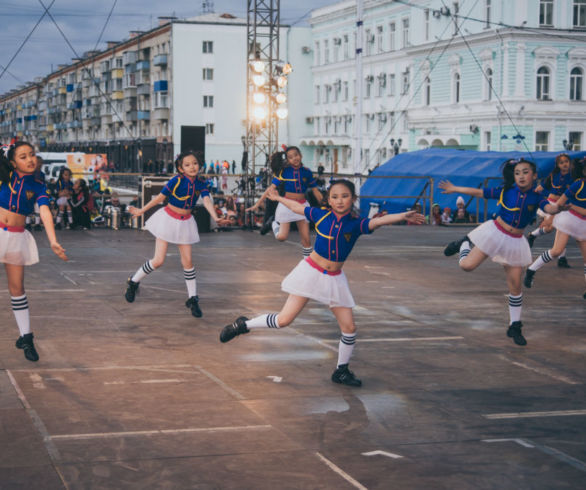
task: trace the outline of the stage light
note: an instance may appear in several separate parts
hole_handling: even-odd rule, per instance
[[[252,64],[253,70],[258,73],[262,73],[263,72],[265,68],[265,64],[263,61],[259,60],[255,60]]]
[[[284,88],[287,84],[287,78],[284,76],[279,76],[276,81],[279,88]]]
[[[260,92],[254,92],[253,95],[253,99],[256,104],[264,104],[266,100],[266,97],[264,93]]]
[[[287,118],[288,114],[288,110],[287,107],[283,106],[282,106],[278,108],[276,112],[277,116],[279,119],[283,119]]]
[[[282,93],[278,93],[275,98],[275,99],[278,104],[282,104],[286,102],[287,100],[287,98],[286,94]]]
[[[264,74],[258,74],[260,75],[255,75],[253,78],[253,83],[258,87],[264,86],[266,82],[266,78]]]
[[[256,120],[259,121],[265,120],[267,116],[267,112],[265,108],[257,106],[253,108],[253,115]]]

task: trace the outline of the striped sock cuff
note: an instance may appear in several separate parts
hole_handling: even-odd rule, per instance
[[[549,263],[552,259],[551,255],[550,255],[549,251],[546,251],[542,253],[541,258],[542,259],[544,263]]]
[[[276,328],[276,329],[280,328],[278,321],[278,315],[276,314],[268,314],[266,319],[267,325],[270,328]]]
[[[509,295],[509,306],[512,307],[521,307],[522,305],[523,298],[523,294],[522,294],[518,296]]]
[[[464,249],[460,251],[459,255],[459,259],[460,261],[462,260],[469,255],[470,251],[470,249]]]
[[[149,274],[153,272],[154,270],[154,266],[153,268],[152,264],[150,260],[143,264],[142,269],[145,274]]]
[[[584,264],[584,273],[586,277],[586,264]]]
[[[356,340],[356,333],[352,334],[342,334],[341,338],[341,342],[344,344],[349,345],[354,345]]]
[[[11,303],[13,311],[23,310],[28,309],[28,302],[26,294],[18,297],[12,297],[11,295]]]
[[[196,278],[196,273],[195,268],[190,268],[192,269],[184,269],[184,276],[185,280],[195,280]]]
[[[303,247],[302,249],[302,253],[304,257],[308,257],[311,253],[313,251],[313,247]]]

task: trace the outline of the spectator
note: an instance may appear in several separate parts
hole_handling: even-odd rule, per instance
[[[452,212],[451,208],[447,207],[445,207],[441,216],[441,220],[443,225],[447,225],[452,222]]]
[[[92,198],[89,191],[86,181],[83,179],[79,179],[74,182],[72,196],[70,200],[70,205],[72,209],[73,221],[72,228],[90,229],[91,225],[90,213],[91,209],[91,202]]]
[[[434,203],[432,206],[432,212],[430,217],[429,222],[432,225],[442,225],[442,218],[441,209],[439,205],[440,204]]]
[[[458,196],[456,203],[457,207],[452,216],[452,223],[467,223],[471,222],[469,213],[465,208],[465,201],[462,196]]]
[[[231,164],[232,174],[234,174],[236,173],[236,164],[235,160],[232,160],[232,166]]]

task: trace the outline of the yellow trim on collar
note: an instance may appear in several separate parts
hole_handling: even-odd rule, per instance
[[[501,192],[497,205],[500,205],[505,209],[509,211],[520,211],[521,208],[515,207],[517,208],[509,208],[505,205],[503,201],[504,189],[502,189]]]

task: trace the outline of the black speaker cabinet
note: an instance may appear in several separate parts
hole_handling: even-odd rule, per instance
[[[201,153],[204,161],[205,161],[205,126],[181,126],[181,133],[180,148],[181,152],[189,150],[193,150]]]
[[[199,233],[208,233],[211,231],[210,220],[210,216],[208,212],[203,205],[196,205],[193,213],[196,221]]]

